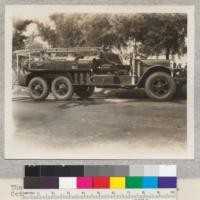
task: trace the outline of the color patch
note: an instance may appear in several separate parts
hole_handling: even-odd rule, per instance
[[[59,187],[59,178],[57,177],[41,177],[40,180],[40,189],[58,189]]]
[[[99,172],[98,176],[115,176],[114,167],[115,166],[109,165],[102,165],[101,167],[100,165]]]
[[[92,165],[87,165],[85,166],[84,167],[84,176],[99,176],[100,174],[100,166]]]
[[[139,165],[135,165],[133,166],[129,166],[129,176],[137,176],[138,177],[143,176],[143,170],[144,172],[143,167],[144,166]]]
[[[92,188],[93,184],[93,180],[92,177],[77,177],[77,188],[80,189],[87,189]]]
[[[40,175],[40,166],[25,166],[25,177],[39,177]]]
[[[143,188],[158,188],[158,178],[156,177],[143,177]]]
[[[110,177],[93,177],[93,188],[103,188],[101,189],[106,188],[110,188]]]
[[[176,177],[176,166],[174,165],[160,165],[159,168],[159,177]]]
[[[77,178],[75,177],[59,177],[59,188],[62,189],[66,189],[64,188],[69,189],[76,189],[77,185]]]
[[[122,177],[123,176],[129,176],[129,166],[123,165],[116,165],[113,170],[114,170],[114,176]]]
[[[40,166],[41,174],[41,176],[45,176],[50,177],[54,176],[57,177],[73,177],[84,176],[84,166],[78,165],[74,166],[72,165],[68,166],[54,165],[42,165],[44,166]]]
[[[126,188],[143,188],[143,178],[141,177],[126,177]]]
[[[143,176],[150,177],[155,177],[159,176],[159,166],[157,165],[144,165],[144,169]]]
[[[84,176],[84,166],[78,165],[75,166],[74,164],[74,166],[70,165],[71,166],[67,166],[69,167],[70,175],[72,177]]]
[[[125,177],[110,177],[110,188],[113,189],[121,189],[125,188]]]
[[[177,178],[175,177],[159,177],[158,180],[158,187],[161,188],[177,188]]]
[[[41,176],[44,177],[54,177],[63,176],[62,172],[63,170],[65,174],[69,175],[69,170],[67,170],[67,167],[65,167],[57,165],[42,165],[41,167],[40,165]]]
[[[24,189],[40,189],[40,178],[38,177],[25,177],[24,180]]]

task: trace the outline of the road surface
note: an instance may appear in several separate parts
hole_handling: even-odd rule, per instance
[[[11,158],[144,158],[148,157],[163,158],[168,157],[172,158],[183,154],[186,149],[187,136],[186,131],[186,100],[181,98],[168,102],[154,102],[147,98],[130,97],[129,93],[119,92],[115,92],[114,95],[105,92],[93,95],[89,100],[81,100],[76,97],[69,101],[62,102],[56,101],[51,98],[42,102],[35,102],[28,97],[19,97],[13,98],[13,125],[14,129],[12,133],[8,134],[6,145],[6,157]]]

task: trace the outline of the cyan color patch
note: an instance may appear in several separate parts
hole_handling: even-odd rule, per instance
[[[143,177],[143,188],[158,188],[158,177]]]

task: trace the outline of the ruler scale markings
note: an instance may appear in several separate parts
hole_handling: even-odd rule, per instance
[[[93,190],[88,190],[88,193],[81,191],[73,191],[66,193],[58,191],[54,192],[40,191],[40,193],[37,192],[33,193],[32,192],[30,196],[24,196],[23,200],[24,199],[117,199],[115,198],[124,199],[131,199],[135,200],[142,199],[148,200],[159,199],[165,200],[166,198],[167,200],[172,199],[174,200],[176,197],[176,190],[175,189],[171,190],[159,190],[159,195],[157,192],[153,192],[149,190],[145,191],[146,190],[138,191],[132,190],[128,192],[125,190],[106,191],[104,190],[98,191],[98,193]]]

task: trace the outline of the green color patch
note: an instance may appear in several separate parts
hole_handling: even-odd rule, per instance
[[[141,177],[126,177],[126,188],[143,188],[143,178]]]

